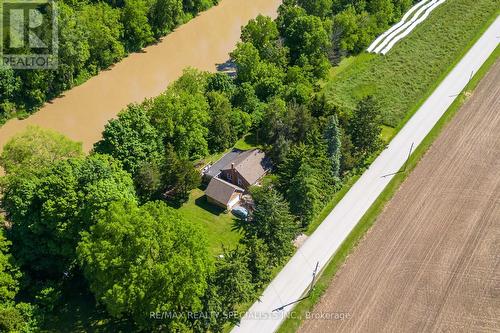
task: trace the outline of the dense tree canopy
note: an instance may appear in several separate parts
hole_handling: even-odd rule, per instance
[[[150,328],[161,325],[167,332],[186,325],[186,317],[162,321],[149,320],[150,312],[164,311],[181,313],[185,315],[185,311],[199,311],[202,307],[201,299],[207,288],[207,279],[212,269],[203,233],[185,220],[171,208],[160,202],[152,202],[140,207],[131,202],[121,202],[113,204],[99,215],[97,223],[84,236],[78,247],[78,256],[91,287],[97,298],[104,304],[111,315],[118,317],[130,315],[144,328]]]
[[[0,230],[0,331],[9,333],[12,332],[34,332],[36,328],[36,321],[33,317],[33,305],[26,303],[15,303],[15,297],[19,290],[20,280],[22,275],[14,260],[10,252],[10,247],[11,243],[4,236],[3,230]]]
[[[309,15],[313,15],[322,18],[327,18],[332,13],[333,5],[333,0],[298,0],[298,4],[303,8],[304,8]]]
[[[158,130],[163,137],[164,142],[172,144],[178,155],[184,158],[196,159],[208,155],[208,147],[207,136],[208,132],[207,125],[210,119],[209,110],[209,105],[205,98],[202,94],[193,94],[183,91],[170,90],[165,93],[154,100],[151,112],[152,123]]]
[[[224,151],[232,146],[235,142],[239,133],[237,133],[231,123],[232,107],[228,98],[223,94],[215,92],[210,92],[208,95],[208,99],[210,107],[210,123],[208,127],[208,143],[212,150],[212,151],[217,152]]]
[[[219,316],[214,321],[210,327],[210,331],[217,332],[222,332],[225,324],[228,322],[236,325],[239,321],[239,317],[235,315],[229,316],[226,318],[220,314],[236,314],[238,310],[239,305],[252,300],[254,293],[254,287],[252,283],[252,276],[248,266],[248,260],[247,253],[239,248],[232,250],[225,250],[221,258],[218,259],[215,264],[215,271],[210,280],[210,288],[213,288],[211,300],[212,306],[212,310],[217,311]]]
[[[272,47],[276,43],[279,38],[279,33],[275,22],[269,17],[259,15],[256,19],[250,20],[248,24],[242,28],[241,38],[243,42],[251,43],[258,50],[260,55],[265,57],[268,48]]]
[[[19,287],[19,281],[21,274],[18,268],[15,264],[12,256],[9,252],[11,243],[5,237],[3,231],[0,230],[0,303],[3,304],[13,300],[18,291]]]
[[[329,159],[330,159],[332,171],[334,176],[339,176],[340,169],[341,151],[341,138],[340,130],[337,118],[334,114],[333,116],[328,117],[324,135],[327,145],[327,154]]]
[[[21,174],[9,176],[4,185],[4,200],[3,204],[9,219],[13,223],[12,232],[14,243],[14,253],[23,268],[43,277],[58,277],[69,269],[74,259],[76,245],[81,231],[86,230],[93,224],[93,219],[98,211],[107,207],[110,202],[121,199],[136,200],[131,176],[121,169],[120,164],[108,155],[92,155],[86,158],[73,158],[60,161],[36,175],[29,176]]]
[[[147,45],[154,41],[153,34],[151,27],[149,24],[147,16],[149,8],[146,0],[126,0],[121,15],[121,21],[124,27],[124,42],[127,50],[136,51]]]
[[[92,42],[89,45],[90,63],[98,68],[105,68],[122,58],[125,54],[124,45],[120,42],[120,38],[123,33],[123,27],[120,21],[120,11],[111,7],[104,3],[100,2],[91,6],[84,6],[82,11],[78,15],[81,24],[86,27],[86,32]]]

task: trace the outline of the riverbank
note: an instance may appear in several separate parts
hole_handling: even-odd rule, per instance
[[[99,141],[105,124],[128,104],[156,96],[162,93],[169,84],[177,79],[186,67],[192,67],[208,71],[216,71],[218,65],[226,62],[240,37],[241,27],[259,14],[275,17],[280,0],[258,0],[250,2],[243,0],[222,0],[219,5],[208,10],[175,30],[156,44],[146,48],[140,53],[134,53],[115,65],[84,83],[68,91],[58,98],[48,103],[36,113],[24,120],[12,119],[0,128],[0,149],[14,135],[22,131],[29,125],[36,125],[57,131],[76,141],[82,142],[84,150],[89,151],[95,142]]]

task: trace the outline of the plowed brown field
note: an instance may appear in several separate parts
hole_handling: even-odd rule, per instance
[[[498,61],[445,129],[398,191],[367,235],[349,257],[312,313],[317,318],[306,320],[299,332],[487,332],[500,332],[500,61]]]

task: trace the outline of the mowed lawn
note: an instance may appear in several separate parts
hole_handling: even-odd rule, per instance
[[[383,121],[387,126],[398,127],[406,116],[412,114],[420,104],[453,66],[484,27],[484,23],[498,16],[499,0],[449,0],[434,10],[425,22],[421,24],[408,36],[397,44],[393,48],[386,56],[364,53],[358,56],[344,59],[339,66],[332,69],[331,76],[325,86],[325,92],[332,103],[346,109],[353,109],[359,99],[372,93],[381,104],[383,112]]]
[[[222,253],[222,245],[231,248],[237,244],[241,236],[237,231],[232,230],[234,223],[234,217],[231,213],[227,213],[215,206],[208,203],[203,191],[197,188],[191,191],[189,199],[183,206],[179,208],[179,212],[186,218],[186,220],[199,226],[203,229],[207,238],[210,252],[214,255],[218,255]]]

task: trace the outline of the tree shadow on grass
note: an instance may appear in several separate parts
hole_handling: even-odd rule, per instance
[[[237,217],[233,217],[233,222],[231,228],[232,231],[237,232],[241,234],[244,234],[247,226],[249,222],[240,218]]]
[[[208,202],[207,199],[206,195],[204,195],[194,200],[197,207],[199,207],[217,216],[218,216],[226,212],[226,210]]]

